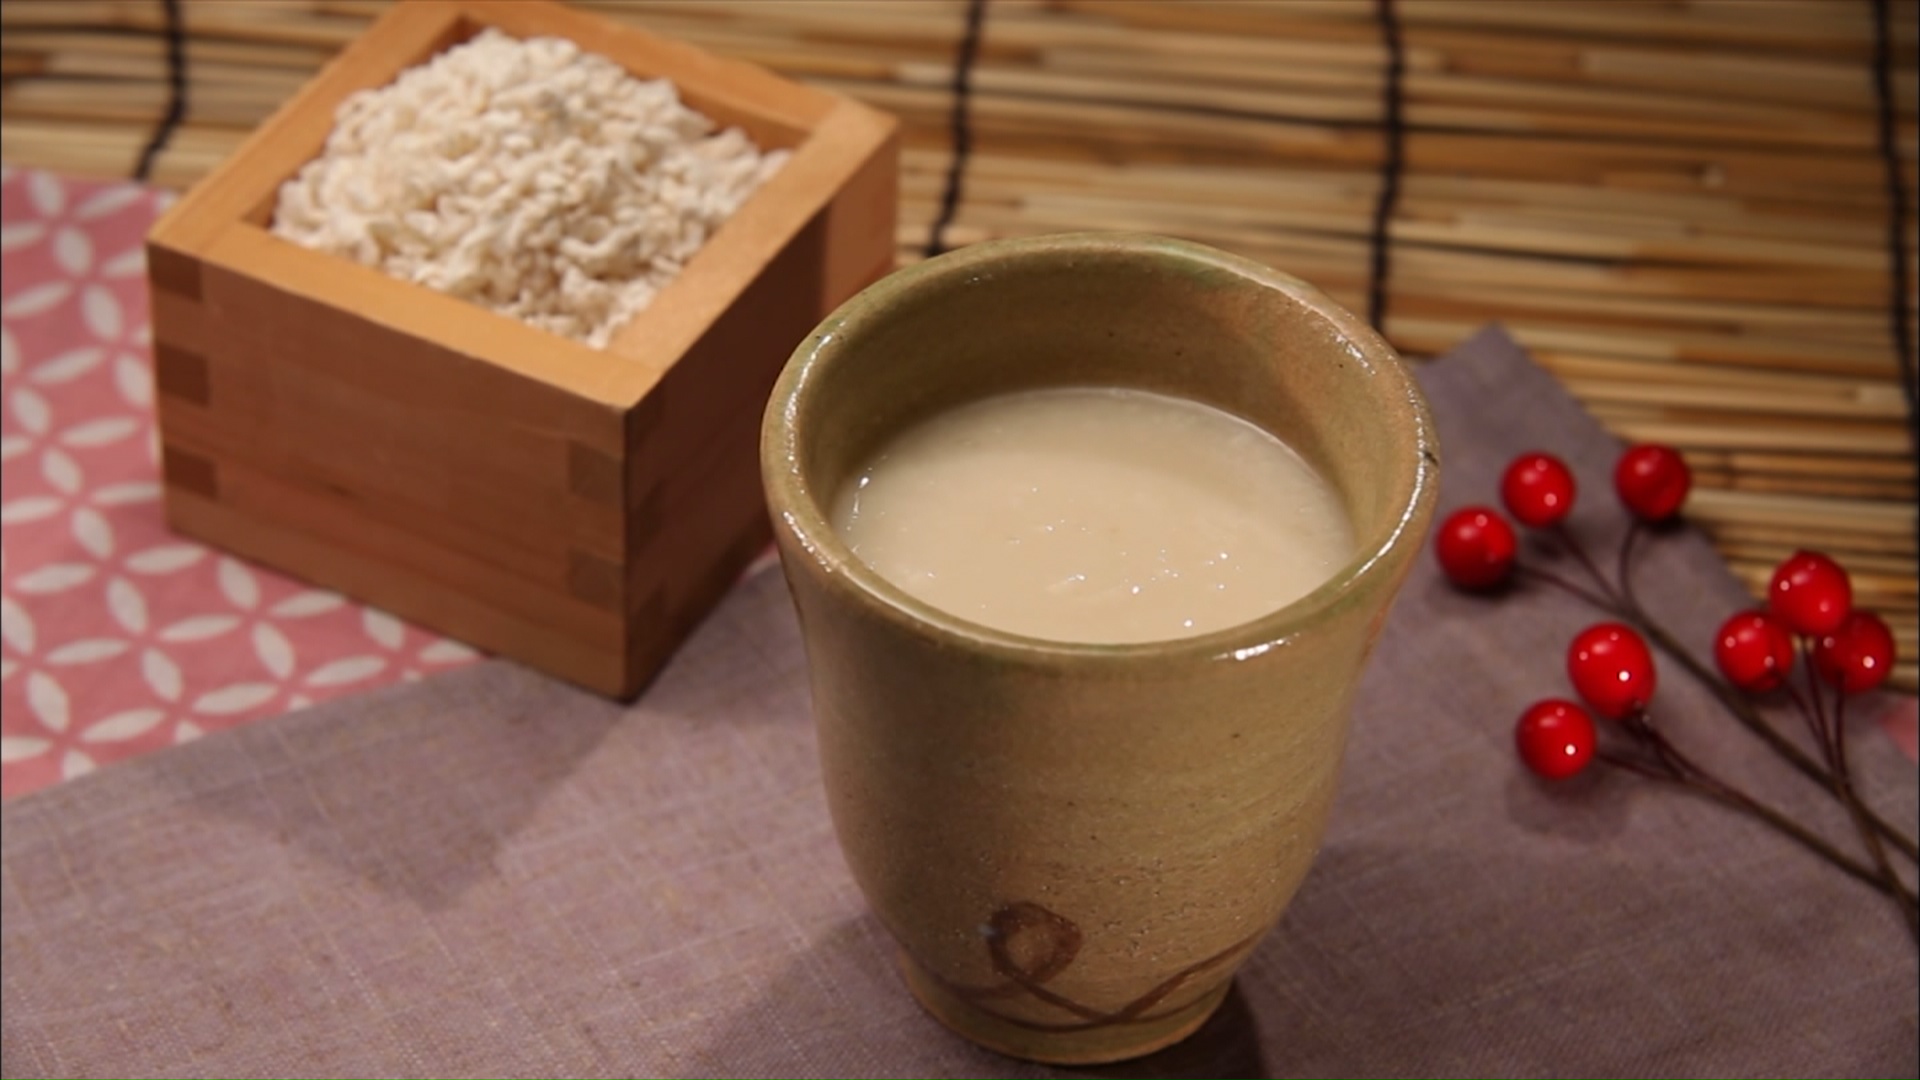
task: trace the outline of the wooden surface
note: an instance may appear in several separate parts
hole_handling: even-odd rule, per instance
[[[1689,510],[1751,585],[1796,545],[1826,548],[1853,568],[1861,599],[1889,616],[1905,659],[1898,680],[1913,687],[1916,640],[1915,454],[1890,332],[1885,171],[1877,151],[1869,0],[1400,0],[1405,45],[1406,169],[1392,231],[1388,336],[1413,355],[1437,353],[1487,321],[1501,320],[1616,433],[1681,446],[1701,482]],[[1379,183],[1384,46],[1370,0],[989,0],[972,111],[974,147],[950,241],[1079,228],[1140,228],[1208,241],[1306,277],[1356,309],[1364,307],[1370,219]],[[920,257],[950,163],[951,72],[965,17],[965,0],[592,0],[578,4],[890,109],[906,121],[898,259]],[[165,104],[159,0],[6,0],[0,151],[7,161],[94,175],[127,175]],[[218,162],[387,5],[383,0],[185,1],[192,82],[187,122],[157,161],[156,181],[185,187]],[[1911,262],[1916,240],[1916,3],[1892,0],[1894,84]]]
[[[177,203],[148,236],[159,412],[169,520],[176,528],[578,683],[620,697],[637,691],[770,538],[758,481],[757,426],[771,382],[797,343],[830,310],[892,264],[897,152],[894,121],[862,104],[580,12],[527,0],[419,0],[391,10]],[[264,228],[279,184],[320,151],[339,103],[358,90],[378,86],[489,22],[519,36],[556,35],[586,42],[636,73],[673,78],[690,104],[740,122],[791,157],[603,352],[272,236]]]

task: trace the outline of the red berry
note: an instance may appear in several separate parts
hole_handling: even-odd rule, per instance
[[[1623,719],[1646,708],[1655,690],[1656,674],[1648,647],[1636,631],[1620,623],[1599,623],[1585,629],[1572,641],[1567,654],[1568,675],[1578,694],[1600,714],[1611,719]]]
[[[1666,445],[1641,444],[1629,448],[1618,461],[1614,475],[1615,489],[1621,501],[1633,513],[1646,522],[1664,521],[1676,513],[1687,497],[1691,484],[1690,469],[1679,453]]]
[[[1895,642],[1887,624],[1871,612],[1853,610],[1834,632],[1823,636],[1816,642],[1813,653],[1813,666],[1824,680],[1849,694],[1858,693],[1875,688],[1889,678],[1896,656]]]
[[[1753,610],[1734,614],[1721,625],[1715,640],[1715,658],[1720,671],[1734,686],[1749,692],[1765,692],[1778,688],[1786,679],[1793,664],[1793,641],[1787,629],[1763,611]]]
[[[1800,550],[1781,563],[1772,577],[1768,593],[1769,611],[1793,632],[1809,636],[1825,635],[1837,630],[1851,609],[1851,585],[1847,573],[1837,562],[1821,552]]]
[[[1548,699],[1534,704],[1522,714],[1515,728],[1516,747],[1524,764],[1534,773],[1549,780],[1567,779],[1579,773],[1589,766],[1595,754],[1596,736],[1595,726],[1589,714],[1577,703],[1560,699]]]
[[[1503,502],[1514,517],[1530,527],[1543,528],[1559,522],[1571,511],[1575,496],[1575,481],[1569,469],[1560,459],[1548,454],[1535,452],[1521,455],[1509,465],[1503,476],[1501,488]]]
[[[1445,573],[1458,586],[1469,589],[1483,589],[1499,584],[1510,574],[1515,559],[1517,543],[1515,531],[1497,512],[1488,507],[1474,506],[1456,511],[1442,523],[1435,536],[1435,552]]]

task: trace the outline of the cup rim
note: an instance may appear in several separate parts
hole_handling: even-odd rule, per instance
[[[1428,405],[1404,360],[1375,330],[1310,284],[1258,262],[1194,242],[1145,233],[1083,232],[985,240],[889,273],[841,305],[799,345],[775,383],[761,426],[762,479],[776,529],[784,529],[820,573],[826,587],[860,595],[888,623],[938,643],[1040,665],[1126,664],[1133,671],[1141,661],[1251,660],[1281,646],[1334,610],[1355,602],[1405,542],[1417,543],[1438,496],[1439,446]],[[1285,295],[1325,322],[1379,386],[1383,403],[1401,402],[1411,418],[1414,469],[1403,490],[1399,513],[1386,528],[1360,540],[1354,556],[1318,588],[1278,609],[1254,619],[1199,635],[1139,642],[1085,643],[1023,635],[973,622],[918,599],[880,575],[845,545],[801,468],[797,421],[822,369],[900,296],[938,281],[966,278],[1030,256],[1064,254],[1157,258],[1227,272]]]

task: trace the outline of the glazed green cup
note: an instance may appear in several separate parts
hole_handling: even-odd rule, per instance
[[[1430,522],[1439,470],[1435,437],[1423,397],[1389,344],[1304,282],[1208,247],[1140,234],[1073,234],[981,243],[892,274],[844,304],[800,346],[775,387],[762,430],[763,480],[807,651],[826,795],[846,861],[873,910],[898,942],[907,985],[930,1013],[962,1035],[1009,1055],[1056,1063],[1096,1063],[1142,1055],[1191,1034],[1223,1000],[1236,969],[1278,919],[1316,855],[1334,794],[1355,683]],[[1313,593],[1256,621],[1202,636],[1145,644],[1089,645],[1035,639],[977,625],[908,596],[853,555],[829,523],[835,490],[888,438],[927,416],[991,394],[1059,385],[1125,386],[1187,397],[1235,413],[1286,440],[1338,488],[1359,540],[1353,560]]]

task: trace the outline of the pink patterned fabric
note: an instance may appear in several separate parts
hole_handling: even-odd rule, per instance
[[[157,471],[143,236],[170,196],[133,183],[80,181],[36,170],[6,169],[0,177],[0,382],[4,394],[0,478],[0,634],[4,639],[0,689],[0,796],[12,797],[121,759],[319,701],[448,668],[472,660],[474,651],[367,608],[171,534],[164,525]]]

